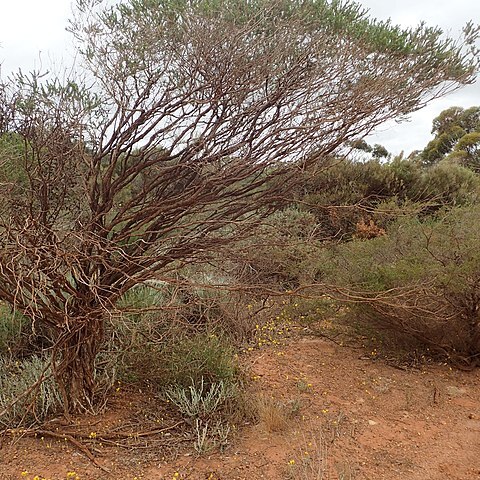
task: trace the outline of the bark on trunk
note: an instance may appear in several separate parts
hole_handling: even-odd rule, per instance
[[[95,359],[100,349],[103,338],[103,320],[91,319],[75,319],[73,327],[62,335],[56,345],[54,353],[55,377],[63,398],[65,413],[84,412],[92,409],[95,402],[96,385],[95,378]]]

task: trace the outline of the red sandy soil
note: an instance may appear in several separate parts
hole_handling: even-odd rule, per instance
[[[480,371],[466,372],[454,370],[445,365],[430,365],[416,369],[399,369],[380,359],[373,360],[362,350],[341,346],[319,337],[299,337],[278,348],[269,347],[249,353],[247,360],[253,391],[282,403],[291,414],[282,430],[271,432],[264,422],[238,427],[225,451],[198,456],[192,448],[191,437],[187,440],[185,424],[168,429],[181,421],[149,403],[144,395],[120,390],[106,412],[100,416],[79,418],[75,427],[64,425],[58,420],[45,428],[60,434],[70,431],[84,434],[76,436],[80,443],[52,438],[49,434],[18,438],[4,437],[0,454],[0,480],[44,478],[59,480],[75,477],[73,471],[80,480],[126,479],[183,479],[238,480],[242,479],[383,480],[480,480]],[[133,439],[134,449],[114,438],[114,432],[138,431],[139,419],[143,416],[149,423],[149,433],[154,425],[164,432]],[[78,446],[87,445],[98,464],[107,469],[108,473],[97,467]]]

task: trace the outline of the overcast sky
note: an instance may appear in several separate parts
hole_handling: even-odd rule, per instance
[[[71,0],[2,0],[2,7],[0,19],[0,61],[3,75],[19,68],[26,70],[64,64],[68,65],[72,50],[70,36],[64,29],[71,14]],[[422,19],[432,26],[438,25],[453,37],[460,35],[462,26],[470,20],[480,24],[480,0],[400,0],[396,3],[392,0],[358,0],[370,11],[372,16],[382,19],[392,18],[393,23],[405,26],[416,26]],[[468,107],[480,104],[480,80],[477,83],[436,101],[420,111],[412,115],[410,122],[399,124],[393,122],[380,128],[376,135],[367,139],[370,143],[380,143],[393,153],[399,153],[402,149],[408,154],[413,150],[423,148],[431,137],[431,121],[444,109],[454,105]]]

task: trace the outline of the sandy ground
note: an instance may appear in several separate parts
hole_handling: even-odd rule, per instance
[[[35,438],[4,438],[0,452],[0,480],[42,478],[62,480],[67,478],[85,480],[121,479],[183,479],[238,480],[242,479],[403,480],[480,480],[480,371],[466,372],[454,370],[445,365],[430,365],[417,369],[399,369],[380,359],[374,360],[364,351],[338,345],[322,338],[301,336],[278,348],[268,347],[249,353],[246,361],[254,395],[279,407],[285,421],[276,430],[270,421],[238,426],[225,451],[197,456],[179,419],[151,405],[144,394],[118,391],[114,402],[102,416],[78,418],[73,432],[79,443],[40,434]],[[150,423],[146,435],[131,439],[138,448],[132,449],[114,437],[138,424],[141,417]],[[58,421],[49,426],[50,430],[61,435],[73,428]],[[108,469],[109,474],[96,466],[81,448],[86,444],[98,465]]]

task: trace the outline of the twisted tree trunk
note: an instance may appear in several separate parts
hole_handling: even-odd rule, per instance
[[[95,371],[95,361],[103,341],[103,318],[99,317],[74,319],[69,323],[74,323],[73,327],[67,326],[56,342],[53,353],[54,374],[63,399],[65,413],[82,412],[90,410],[94,404],[96,392]]]

